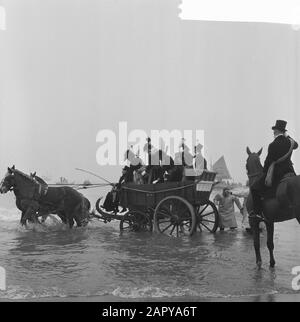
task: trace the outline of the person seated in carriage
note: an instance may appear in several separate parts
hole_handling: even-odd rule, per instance
[[[160,149],[156,149],[151,143],[151,139],[148,138],[143,150],[148,154],[148,165],[146,168],[146,173],[145,178],[147,183],[151,183],[155,184],[158,183],[162,183],[166,181],[178,181],[174,180],[179,176],[174,175],[174,170],[175,164],[173,158],[167,154],[167,147],[166,149],[163,141],[160,142]]]
[[[117,184],[112,187],[111,191],[107,193],[105,200],[102,207],[103,208],[107,211],[113,211],[117,212],[118,211],[119,199],[119,191],[121,188],[122,184],[127,183],[134,182],[135,172],[142,168],[143,167],[143,163],[141,159],[136,155],[134,153],[132,150],[129,149],[125,152],[124,161],[127,161],[129,165],[125,165],[122,169],[122,174]],[[126,209],[121,210],[126,212]]]
[[[180,151],[175,154],[175,161],[176,173],[178,178],[181,177],[179,181],[188,180],[194,180],[193,157],[193,156],[190,152],[190,151],[189,147],[185,144],[185,140],[183,137],[182,141],[179,146],[179,150]]]
[[[160,164],[162,171],[163,177],[166,182],[169,182],[174,181],[174,171],[175,163],[172,157],[167,154],[167,152],[160,149],[159,152],[159,158]]]
[[[147,183],[161,183],[165,181],[170,182],[178,182],[182,181],[184,168],[183,164],[187,165],[188,162],[192,166],[193,160],[193,156],[188,153],[188,148],[185,144],[181,145],[182,151],[175,154],[175,160],[170,156],[161,147],[158,151],[151,143],[151,139],[147,137],[147,142],[145,145],[143,150],[148,154],[148,165],[146,169],[146,174],[145,178]],[[186,158],[189,162],[184,161]]]
[[[125,152],[124,161],[128,162],[129,164],[122,169],[122,175],[119,180],[118,184],[118,188],[119,187],[124,183],[134,182],[134,173],[143,167],[143,163],[141,159],[138,155],[135,155],[133,151],[129,149]]]
[[[124,166],[122,169],[122,174],[117,184],[113,185],[111,191],[108,192],[106,196],[103,204],[101,207],[107,211],[110,212],[115,211],[113,212],[118,212],[119,197],[119,191],[121,187],[121,185],[127,182],[132,182],[131,180],[133,177],[132,173],[129,166]],[[122,209],[125,210],[127,209]]]
[[[164,174],[164,178],[166,182],[178,182],[182,181],[183,172],[183,168],[182,164],[178,161],[178,157],[177,153],[175,156],[176,160],[176,163],[173,158],[166,153],[161,150],[160,149],[160,154],[161,166]]]
[[[149,184],[154,183],[159,183],[164,182],[164,172],[161,166],[160,161],[160,157],[161,155],[160,150],[156,149],[151,143],[151,139],[147,137],[147,142],[144,146],[143,150],[148,156],[148,164],[145,170],[145,174],[144,176],[145,182]]]
[[[113,185],[111,191],[107,193],[106,197],[102,206],[100,207],[102,208],[109,212],[113,211],[117,213],[118,211],[119,199],[118,195],[119,196],[118,192],[119,190],[118,185]]]

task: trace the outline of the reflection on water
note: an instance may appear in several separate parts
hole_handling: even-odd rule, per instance
[[[44,297],[99,296],[113,295],[117,298],[148,299],[146,298],[179,300],[184,299],[200,300],[206,298],[236,298],[252,296],[254,301],[268,300],[274,302],[277,293],[295,294],[291,287],[292,276],[291,271],[292,267],[300,265],[299,249],[300,235],[300,226],[291,221],[276,225],[275,238],[275,254],[277,265],[275,269],[269,269],[268,264],[269,259],[265,235],[261,239],[264,264],[261,270],[256,270],[252,238],[242,230],[219,232],[215,234],[199,233],[191,237],[172,238],[162,235],[147,233],[119,233],[118,221],[105,224],[95,221],[86,228],[69,230],[62,226],[51,223],[43,230],[29,230],[19,229],[17,217],[14,221],[0,220],[0,265],[6,267],[8,291],[0,292],[0,298],[9,298],[18,299]],[[238,218],[239,226],[242,218]]]

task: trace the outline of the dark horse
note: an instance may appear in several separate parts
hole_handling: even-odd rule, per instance
[[[291,176],[283,179],[276,188],[271,189],[269,194],[267,194],[263,201],[263,215],[267,231],[267,245],[270,256],[270,267],[275,267],[275,261],[273,253],[274,247],[273,236],[274,238],[274,223],[285,221],[295,218],[300,224],[300,176]],[[247,146],[248,159],[247,157],[246,167],[249,180],[249,187],[259,178],[263,175],[263,168],[260,161],[260,157],[262,149],[256,153],[252,153]],[[257,265],[260,269],[262,262],[260,251],[260,233],[259,226],[260,218],[249,218],[249,223],[253,232],[254,244]],[[249,214],[253,208],[253,202],[250,192],[246,206]]]
[[[55,214],[59,216],[63,223],[68,224],[68,219],[63,211],[54,210],[56,209],[48,203],[48,207],[47,205],[41,205],[37,215],[42,217],[42,222],[45,222],[47,218],[50,214]],[[30,177],[37,181],[40,185],[42,190],[44,189],[48,189],[48,185],[47,184],[43,179],[36,175],[36,172],[32,173],[30,173]],[[80,195],[82,196],[84,205],[83,203],[84,208],[88,211],[91,209],[91,205],[89,200],[81,194]],[[93,217],[94,213],[90,213],[90,217]]]
[[[0,193],[6,193],[12,190],[16,197],[16,206],[22,211],[21,222],[22,225],[26,225],[27,220],[32,222],[39,223],[38,217],[47,215],[51,213],[59,216],[63,222],[67,224],[72,228],[75,220],[77,226],[84,226],[88,224],[91,213],[89,213],[90,205],[89,201],[81,194],[73,188],[65,186],[59,187],[48,187],[44,181],[35,175],[29,176],[13,167],[8,169],[8,171],[5,176],[0,185]]]

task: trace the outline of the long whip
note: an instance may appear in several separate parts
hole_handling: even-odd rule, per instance
[[[87,173],[96,177],[108,183],[109,185],[114,186],[114,184],[102,177],[90,171],[83,169],[79,168],[75,168],[76,170]]]

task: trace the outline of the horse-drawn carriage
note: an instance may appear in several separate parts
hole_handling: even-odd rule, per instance
[[[192,235],[198,228],[201,232],[203,229],[213,233],[218,229],[218,212],[214,203],[209,200],[210,195],[213,188],[216,173],[207,171],[204,171],[196,181],[173,182],[169,182],[158,184],[141,184],[127,183],[122,185],[120,189],[114,188],[112,192],[118,200],[118,205],[113,211],[107,212],[100,204],[101,198],[97,200],[96,208],[100,215],[99,218],[105,222],[109,222],[112,220],[120,220],[120,231],[153,231],[166,234],[173,236]],[[119,207],[123,207],[127,211],[121,213]]]
[[[113,220],[120,220],[120,231],[154,231],[171,235],[192,235],[197,229],[201,230],[205,229],[213,233],[218,229],[218,212],[216,206],[209,199],[214,183],[216,173],[205,171],[195,181],[167,182],[159,184],[141,184],[127,183],[120,186],[114,184],[112,193],[115,199],[115,208],[109,212],[100,204],[101,198],[96,202],[96,209],[100,215],[90,212],[90,203],[82,194],[70,187],[50,187],[40,178],[35,175],[28,175],[12,167],[8,171],[0,186],[0,192],[4,193],[13,190],[16,197],[16,204],[22,212],[21,223],[25,225],[27,220],[38,223],[38,216],[46,216],[51,213],[58,215],[62,221],[72,227],[75,220],[78,226],[85,226],[94,216],[105,222]],[[44,190],[43,185],[47,186]],[[119,211],[121,206],[123,210]]]

